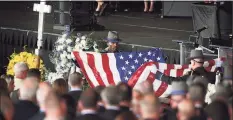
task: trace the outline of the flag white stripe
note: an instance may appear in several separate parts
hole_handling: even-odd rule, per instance
[[[174,65],[174,69],[181,69],[182,67],[182,65]]]
[[[162,83],[162,81],[160,81],[156,79],[155,79],[153,83],[153,87],[154,91],[157,91],[161,85]]]
[[[170,69],[170,76],[175,77],[177,77],[177,70],[172,69],[171,71]]]
[[[107,75],[104,70],[103,67],[102,59],[102,55],[101,54],[97,54],[93,53],[95,65],[97,71],[99,72],[104,84],[107,86],[109,85],[107,77]]]
[[[116,59],[114,54],[112,53],[108,53],[107,56],[108,54],[109,62],[109,66],[111,71],[113,75],[113,77],[115,84],[117,84],[121,82],[121,80],[119,72],[117,68]]]
[[[162,70],[166,70],[167,68],[167,64],[165,63],[158,63],[159,68],[157,69]]]
[[[167,88],[165,91],[160,97],[167,97],[171,94],[172,88],[171,84],[170,86],[169,84]]]
[[[79,52],[80,57],[82,60],[84,67],[85,70],[87,75],[88,75],[88,76],[90,80],[93,84],[94,86],[98,86],[99,84],[96,79],[93,73],[91,68],[89,67],[87,59],[87,54],[84,52]]]

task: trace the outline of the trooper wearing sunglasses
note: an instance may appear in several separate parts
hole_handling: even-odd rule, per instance
[[[180,77],[173,77],[167,76],[160,72],[157,72],[156,75],[160,76],[162,82],[163,81],[167,83],[170,84],[173,82],[171,81],[186,81],[191,78],[193,78],[193,79],[198,76],[199,76],[203,77],[208,78],[209,81],[207,82],[214,84],[214,78],[213,78],[215,74],[216,73],[207,72],[203,66],[204,62],[204,56],[202,52],[202,50],[192,50],[190,54],[190,57],[186,59],[190,62],[191,69],[192,70],[188,72],[184,75]]]

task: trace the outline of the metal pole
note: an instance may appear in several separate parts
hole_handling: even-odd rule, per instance
[[[64,12],[65,10],[65,6],[64,1],[60,1],[59,4],[59,9],[60,13],[59,17],[59,21],[61,25],[65,25],[65,16]]]
[[[184,65],[184,52],[183,43],[181,43],[183,42],[179,43],[180,47],[180,64],[183,65]]]

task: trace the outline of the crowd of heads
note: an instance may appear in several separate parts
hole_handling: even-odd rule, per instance
[[[159,98],[155,93],[153,83],[145,80],[133,88],[125,83],[118,83],[117,85],[103,86],[97,86],[94,88],[81,89],[83,88],[84,79],[80,73],[72,73],[67,80],[62,78],[56,79],[53,83],[41,82],[41,75],[39,69],[28,69],[27,65],[23,63],[17,63],[14,68],[15,76],[6,75],[2,75],[0,79],[0,96],[1,100],[0,107],[0,120],[38,120],[38,118],[42,120],[71,120],[75,119],[86,120],[92,119],[103,120],[232,120],[232,84],[229,82],[223,82],[217,85],[215,93],[211,97],[211,104],[206,104],[205,100],[206,94],[208,91],[208,78],[202,77],[188,78],[192,80],[186,82],[180,81],[174,81],[171,85],[171,94],[166,98]],[[224,80],[233,80],[229,77]]]

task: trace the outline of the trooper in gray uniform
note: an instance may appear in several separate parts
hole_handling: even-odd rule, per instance
[[[198,76],[202,76],[203,77],[208,78],[208,82],[214,84],[215,82],[215,78],[214,80],[215,74],[214,72],[207,72],[203,66],[204,62],[204,56],[201,50],[192,50],[190,54],[190,57],[186,59],[189,61],[190,61],[191,67],[191,71],[188,72],[184,75],[180,77],[173,77],[167,76],[160,72],[155,73],[159,76],[160,76],[161,80],[162,81],[167,82],[165,83],[171,84],[172,81],[185,81],[189,78],[190,80],[190,77],[193,77],[193,79]]]
[[[107,41],[108,46],[105,50],[106,53],[111,53],[120,52],[119,49],[119,44],[118,44],[121,40],[119,37],[118,33],[115,31],[109,31],[108,34],[107,38],[105,38],[106,43]]]

